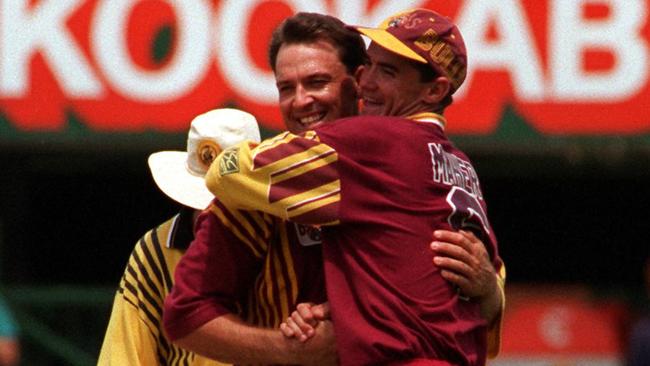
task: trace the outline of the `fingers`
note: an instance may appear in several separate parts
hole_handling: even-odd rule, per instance
[[[310,338],[314,335],[314,328],[317,324],[319,320],[315,318],[311,308],[315,306],[313,303],[300,303],[284,323],[284,328],[281,324],[281,329],[286,336],[296,338],[303,342]]]
[[[475,270],[469,263],[470,260],[473,260],[469,256],[465,260],[461,260],[454,258],[450,256],[444,256],[438,255],[433,258],[433,263],[441,269],[449,272],[453,272],[459,276],[466,277],[470,277],[474,274]]]
[[[462,290],[470,288],[471,284],[467,279],[467,278],[457,274],[451,271],[446,270],[442,270],[441,272],[441,276],[448,281]]]
[[[467,261],[472,255],[466,250],[458,245],[445,242],[437,241],[433,241],[430,245],[431,249],[435,251],[435,257],[448,257],[463,261]]]
[[[463,240],[467,240],[467,237],[461,232],[452,231],[448,230],[435,230],[433,234],[435,239],[442,241],[449,242],[455,244],[460,245]]]
[[[326,302],[321,304],[315,305],[311,308],[311,311],[313,315],[316,320],[326,320],[330,319],[330,311],[329,302]],[[316,325],[312,323],[312,325],[314,325],[315,326]]]
[[[295,313],[297,312],[297,316],[291,316],[300,324],[304,323],[314,327],[318,321],[313,311],[314,307],[314,303],[301,303],[297,305]]]
[[[440,254],[458,259],[468,263],[473,260],[480,261],[489,260],[489,256],[483,242],[479,239],[470,231],[462,230],[458,232],[443,230],[437,230],[433,232],[436,240],[431,243],[431,248]],[[477,263],[471,263],[473,266]]]
[[[288,338],[293,338],[296,334],[293,330],[286,322],[282,322],[280,325],[280,329],[283,335]]]
[[[468,239],[472,242],[475,243],[481,243],[481,242],[475,235],[472,231],[462,230],[460,230],[460,234],[461,233]]]
[[[474,240],[472,240],[477,238],[470,236],[465,232],[456,232],[445,230],[436,230],[434,233],[435,242],[441,242],[445,243],[452,244],[452,247],[456,248],[456,251],[449,253],[452,254],[457,253],[457,255],[461,255],[463,251],[471,254],[474,250],[476,244]]]
[[[298,313],[295,310],[290,317],[289,317],[281,324],[280,328],[283,334],[287,337],[291,338],[295,338],[302,342],[304,342],[314,335],[314,332],[312,327],[305,323],[298,317],[293,316]],[[298,321],[295,320],[298,319]]]

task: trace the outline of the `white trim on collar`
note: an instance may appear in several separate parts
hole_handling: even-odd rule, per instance
[[[444,132],[444,124],[439,120],[440,119],[428,117],[430,118],[415,119],[416,121],[421,122],[430,123],[439,126]]]
[[[171,248],[172,246],[172,240],[174,236],[177,229],[177,227],[179,223],[181,215],[180,213],[179,213],[174,216],[172,224],[170,226],[165,244],[166,249],[167,248]]]

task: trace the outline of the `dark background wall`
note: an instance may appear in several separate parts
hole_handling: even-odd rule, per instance
[[[516,154],[488,154],[470,151],[482,181],[491,219],[500,241],[501,253],[507,264],[509,282],[562,283],[579,283],[600,287],[617,286],[628,287],[640,284],[640,264],[649,252],[647,213],[650,200],[650,171],[647,156],[630,156],[612,165],[597,160],[575,162],[565,156],[524,157]],[[2,152],[0,186],[0,219],[1,277],[4,284],[46,285],[60,283],[87,285],[116,286],[133,245],[147,230],[174,214],[176,206],[158,190],[150,177],[146,161],[149,151],[122,152],[69,150],[30,152],[22,150],[9,150]]]

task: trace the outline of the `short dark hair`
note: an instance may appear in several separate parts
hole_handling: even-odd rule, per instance
[[[438,71],[431,67],[428,63],[426,64],[413,61],[413,64],[418,71],[420,75],[420,81],[425,82],[430,82],[442,75]],[[453,103],[453,99],[452,94],[454,93],[450,91],[444,99],[440,103],[440,110],[436,111],[438,113],[442,113],[446,107]]]
[[[270,65],[275,73],[277,56],[282,44],[295,44],[312,43],[321,40],[327,41],[337,49],[340,61],[344,64],[349,74],[353,74],[358,67],[368,62],[365,44],[360,34],[353,30],[347,28],[343,22],[332,16],[317,13],[299,12],[283,21],[273,32],[268,54]]]

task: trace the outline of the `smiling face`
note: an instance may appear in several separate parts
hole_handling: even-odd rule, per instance
[[[368,49],[368,54],[371,60],[369,64],[361,67],[359,71],[359,85],[363,106],[361,113],[365,115],[398,116],[407,116],[422,112],[426,112],[432,109],[426,104],[430,102],[430,88],[432,84],[421,80],[421,74],[415,66],[414,62],[390,52],[373,42]]]
[[[352,75],[348,74],[345,65],[341,62],[336,48],[326,41],[320,40],[315,42],[287,44],[282,45],[278,53],[275,68],[276,85],[279,93],[279,105],[287,129],[293,133],[299,133],[309,129],[318,123],[332,121],[339,118],[357,114],[357,100],[356,83]]]

